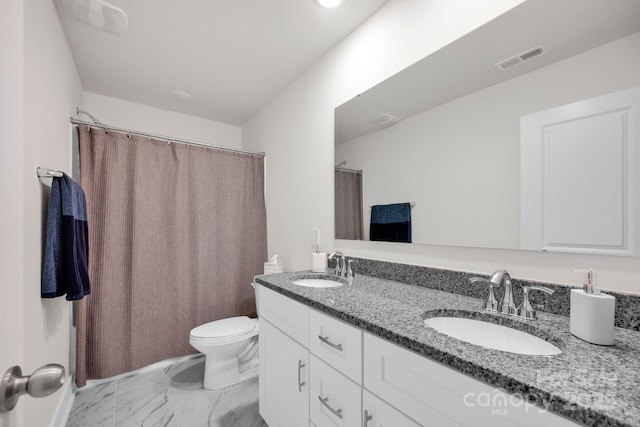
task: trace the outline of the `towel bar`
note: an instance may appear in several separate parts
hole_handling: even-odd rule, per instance
[[[63,173],[59,171],[53,170],[46,168],[37,167],[36,173],[39,178],[45,178],[62,177]]]
[[[410,202],[411,209],[412,208],[416,206],[416,202],[414,201],[412,202]],[[373,208],[372,207],[372,206],[373,205],[369,206],[369,209]]]

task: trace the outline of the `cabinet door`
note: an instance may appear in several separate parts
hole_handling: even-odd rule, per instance
[[[420,425],[412,420],[402,413],[374,395],[365,389],[363,392],[363,427],[395,427],[399,426],[408,427],[420,427]]]
[[[266,320],[260,319],[260,335],[259,348],[260,366],[259,389],[259,412],[270,427],[299,427],[309,424],[309,394],[308,390],[309,356],[308,350],[275,327]]]
[[[361,387],[313,355],[309,357],[311,362],[310,377],[311,384],[309,396],[310,408],[310,420],[318,427],[349,427],[361,425]]]

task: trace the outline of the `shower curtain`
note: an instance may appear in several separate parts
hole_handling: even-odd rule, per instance
[[[262,274],[263,262],[267,259],[266,216],[264,197],[264,160],[259,156],[179,144],[143,137],[79,126],[81,181],[87,197],[89,232],[89,267],[93,293],[78,304],[76,383],[82,387],[87,379],[105,378],[132,370],[160,360],[196,352],[188,343],[190,330],[201,324],[223,318],[241,315],[255,316],[255,302],[251,283],[255,274]]]
[[[364,240],[363,217],[363,205],[362,172],[348,171],[335,169],[335,238],[339,239],[360,240]]]

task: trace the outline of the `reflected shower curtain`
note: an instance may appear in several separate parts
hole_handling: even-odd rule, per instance
[[[361,171],[355,171],[335,169],[335,238],[339,239],[360,240],[364,240],[363,217],[363,204],[362,175]]]
[[[262,273],[263,263],[267,259],[266,218],[264,195],[263,157],[180,144],[80,126],[79,131],[81,182],[87,197],[90,247],[89,266],[93,294],[78,305],[76,381],[80,387],[89,379],[110,377],[168,358],[196,352],[188,343],[190,330],[203,323],[232,316],[245,315],[255,316],[254,294],[251,285],[254,275]]]

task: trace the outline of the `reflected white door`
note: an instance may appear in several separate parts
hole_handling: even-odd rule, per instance
[[[640,204],[640,187],[637,183],[640,159],[640,87],[638,87],[524,116],[521,120],[521,249],[616,255],[639,255],[637,231],[640,225],[637,214]]]

